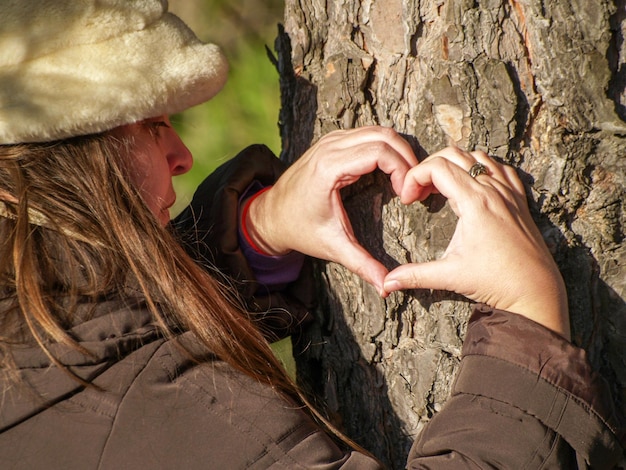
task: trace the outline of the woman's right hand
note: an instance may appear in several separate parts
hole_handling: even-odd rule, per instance
[[[388,271],[382,264],[371,256],[357,241],[344,208],[340,193],[341,189],[357,181],[361,176],[372,172],[377,168],[390,175],[392,185],[397,195],[402,190],[405,176],[411,167],[417,165],[417,159],[408,143],[392,129],[374,126],[332,132],[324,136],[304,154],[282,175],[271,189],[261,194],[251,202],[245,223],[249,234],[256,245],[269,255],[280,255],[293,250],[315,257],[340,263],[377,288],[378,292],[384,295],[383,280]]]
[[[499,164],[482,152],[465,152],[455,148],[447,148],[430,156],[407,173],[400,200],[406,204],[422,200],[437,191],[447,198],[451,207],[458,217],[457,225],[450,243],[441,259],[429,262],[400,265],[386,276],[384,287],[388,291],[417,288],[453,291],[477,302],[484,303],[493,308],[505,310],[523,315],[551,329],[566,338],[570,337],[566,292],[561,275],[544,241],[529,212],[523,185],[512,167]],[[469,173],[470,168],[477,163],[484,165],[489,172],[472,177]]]

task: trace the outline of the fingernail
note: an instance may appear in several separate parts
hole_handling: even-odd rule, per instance
[[[384,290],[387,292],[391,292],[396,291],[401,289],[401,285],[399,281],[395,280],[386,280],[384,283]]]

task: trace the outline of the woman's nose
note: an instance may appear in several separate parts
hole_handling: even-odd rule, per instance
[[[180,175],[188,172],[193,167],[193,156],[189,150],[182,141],[177,133],[172,130],[171,142],[168,153],[168,163],[171,175],[174,176]]]

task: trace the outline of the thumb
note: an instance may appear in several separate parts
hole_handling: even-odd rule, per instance
[[[408,263],[400,266],[388,273],[384,280],[383,284],[384,292],[389,293],[400,290],[411,289],[421,289],[450,290],[449,283],[452,275],[447,268],[448,264],[443,260],[438,260],[434,261],[421,263]]]

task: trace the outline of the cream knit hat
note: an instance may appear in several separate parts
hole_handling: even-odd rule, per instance
[[[0,144],[47,141],[99,132],[150,117],[175,113],[208,100],[220,90],[226,81],[227,65],[217,46],[202,43],[180,19],[167,11],[167,0],[0,0]]]

